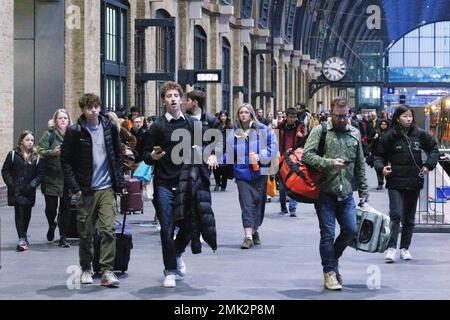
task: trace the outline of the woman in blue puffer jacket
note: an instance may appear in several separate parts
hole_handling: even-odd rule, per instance
[[[273,132],[266,126],[257,120],[253,107],[249,104],[245,103],[237,109],[236,120],[232,130],[227,135],[227,148],[226,159],[234,159],[234,175],[238,188],[239,200],[242,212],[242,219],[245,235],[244,241],[241,245],[241,249],[248,249],[256,245],[261,244],[258,229],[261,225],[264,217],[265,203],[267,189],[267,177],[271,160],[274,164],[276,159],[271,159],[273,149],[276,157],[276,150],[278,150],[277,141]]]

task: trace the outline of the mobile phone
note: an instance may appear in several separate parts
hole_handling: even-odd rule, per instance
[[[154,146],[153,149],[156,153],[161,153],[162,152],[162,148],[159,146]]]
[[[344,160],[344,164],[347,165],[348,165],[354,161],[346,160]]]

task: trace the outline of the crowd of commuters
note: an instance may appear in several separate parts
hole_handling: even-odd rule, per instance
[[[423,177],[437,165],[438,147],[432,136],[415,126],[413,109],[400,105],[393,115],[383,113],[380,119],[375,112],[359,115],[349,109],[346,99],[339,97],[332,101],[329,113],[312,114],[304,103],[264,115],[264,111],[247,103],[237,106],[234,116],[223,110],[214,115],[207,111],[205,92],[196,90],[185,93],[179,83],[168,81],[161,87],[160,97],[165,113],[160,117],[145,117],[133,106],[127,118],[102,113],[100,97],[92,93],[84,94],[79,101],[81,116],[73,123],[65,109],[57,109],[47,128],[37,144],[33,132],[25,131],[20,134],[15,148],[7,156],[2,167],[2,176],[8,188],[8,205],[14,207],[18,240],[16,251],[27,251],[30,247],[27,232],[39,184],[45,199],[45,213],[48,222],[47,241],[53,241],[57,226],[60,234],[58,245],[68,249],[67,235],[71,202],[76,202],[77,228],[79,235],[79,261],[82,271],[81,284],[93,284],[93,236],[96,228],[101,236],[100,251],[101,286],[117,287],[121,283],[114,273],[116,200],[127,193],[126,181],[142,161],[153,168],[153,203],[160,230],[163,265],[163,287],[172,288],[188,273],[182,256],[189,244],[193,253],[200,253],[202,243],[206,242],[213,250],[217,250],[217,235],[210,188],[211,173],[215,180],[214,192],[226,192],[228,180],[234,179],[237,185],[244,237],[240,249],[248,249],[261,244],[260,230],[264,219],[268,183],[275,175],[270,169],[280,156],[292,149],[303,148],[303,162],[323,173],[319,200],[314,203],[320,227],[320,254],[326,290],[342,289],[342,276],[339,271],[339,259],[357,232],[353,192],[358,190],[360,206],[369,200],[365,163],[375,168],[378,179],[377,191],[383,189],[385,180],[388,191],[392,232],[385,261],[395,262],[398,233],[402,223],[400,257],[405,260],[413,259],[409,249],[414,228],[414,219],[419,192],[423,187]],[[281,214],[297,215],[298,203],[287,196],[285,187],[280,182],[278,186]],[[321,136],[325,134],[324,154],[318,153]],[[340,233],[335,240],[335,222],[340,224]],[[422,161],[421,150],[429,156]],[[203,140],[194,138],[199,131]]]

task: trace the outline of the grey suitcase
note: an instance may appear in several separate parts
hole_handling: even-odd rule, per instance
[[[386,215],[378,211],[369,205],[365,204],[361,207],[357,206],[356,210],[357,226],[358,233],[356,238],[349,245],[357,250],[368,252],[379,252],[383,253],[387,248],[390,235],[390,218]]]

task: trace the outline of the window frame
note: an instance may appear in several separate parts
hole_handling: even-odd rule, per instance
[[[199,25],[195,25],[194,28],[194,69],[201,70],[206,70],[207,68],[207,37],[206,33],[203,28]],[[200,90],[206,93],[207,89],[206,83],[197,83],[193,86],[196,90]]]
[[[230,113],[231,105],[231,45],[226,37],[222,37],[222,47],[221,45],[222,51],[222,109]]]
[[[102,108],[105,112],[112,111],[125,111],[128,106],[128,96],[127,92],[128,84],[128,57],[129,7],[120,1],[114,0],[102,0],[101,13],[101,84],[100,82],[101,92]]]

